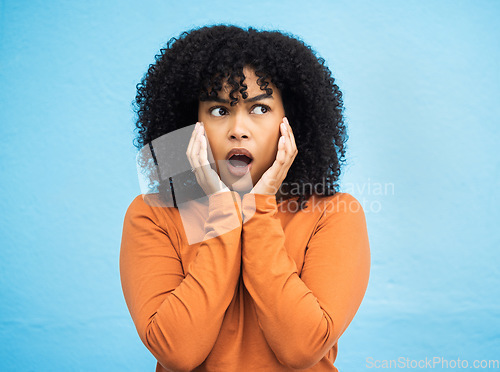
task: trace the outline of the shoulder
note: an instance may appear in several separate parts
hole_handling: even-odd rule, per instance
[[[153,205],[155,204],[150,201],[152,200],[149,195],[138,194],[140,195],[135,196],[129,205],[126,212],[125,216],[130,217],[138,215],[151,214]]]
[[[366,219],[362,204],[351,194],[342,192],[339,192],[331,196],[326,196],[322,197],[314,196],[311,197],[312,208],[317,207],[315,208],[321,212],[318,223],[318,226],[335,226],[340,229],[353,231],[366,230]],[[315,202],[317,206],[313,206]]]
[[[139,194],[132,200],[127,209],[125,215],[125,221],[144,222],[152,222],[159,226],[166,228],[166,226],[171,224],[176,218],[177,211],[176,208],[169,206],[158,194],[152,193],[154,194]]]
[[[320,209],[323,215],[325,214],[340,213],[356,213],[363,212],[363,208],[360,202],[352,195],[348,193],[344,192],[338,192],[333,195],[327,196],[323,196],[315,194],[311,196],[308,202],[313,208]]]
[[[356,251],[364,257],[369,257],[370,253],[368,233],[367,225],[364,211],[360,202],[352,195],[348,193],[340,193],[330,196],[321,198],[323,203],[323,209],[320,217],[316,225],[315,234],[318,234],[329,237],[331,243],[335,240],[335,246],[340,247],[346,247],[346,251],[352,252]]]
[[[165,200],[159,193],[152,193],[148,194],[140,194],[135,197],[129,205],[129,209],[136,210],[146,209],[147,210],[153,208],[172,208],[175,206],[169,200]]]
[[[134,197],[130,204],[128,208],[131,212],[140,211],[144,212],[148,211],[150,212],[156,209],[170,210],[178,209],[174,205],[172,201],[167,199],[163,196],[158,193],[151,193],[149,194],[140,194]]]

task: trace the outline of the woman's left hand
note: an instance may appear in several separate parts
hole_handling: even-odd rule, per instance
[[[280,131],[282,135],[278,142],[278,151],[273,165],[265,172],[257,183],[249,193],[262,194],[275,195],[281,185],[287,174],[289,169],[293,162],[298,152],[292,130],[287,118],[285,116],[280,126]]]

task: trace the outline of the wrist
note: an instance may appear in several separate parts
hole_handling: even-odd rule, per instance
[[[230,191],[228,187],[227,186],[213,193],[214,194],[218,194],[223,192]]]
[[[249,193],[253,194],[270,195],[276,195],[276,192],[272,190],[264,190],[257,188],[252,188],[252,189]]]

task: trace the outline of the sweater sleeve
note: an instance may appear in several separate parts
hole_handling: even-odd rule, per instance
[[[348,326],[360,306],[368,284],[370,265],[370,251],[364,212],[359,202],[348,193],[343,193],[327,202],[312,236],[307,245],[302,272],[299,277],[295,262],[288,254],[284,245],[285,235],[279,219],[275,197],[271,195],[255,194],[255,201],[251,201],[250,193],[244,196],[242,204],[243,218],[242,241],[242,275],[246,288],[254,300],[259,324],[269,345],[280,362],[292,368],[303,369],[313,366],[331,349]],[[308,213],[306,208],[304,216]]]
[[[173,244],[174,239],[161,224],[161,208],[152,208],[139,197],[134,200],[125,214],[120,254],[120,272],[122,287],[127,305],[141,340],[162,366],[168,370],[179,371],[188,371],[193,369],[204,361],[212,349],[218,336],[225,312],[233,297],[239,280],[241,260],[241,201],[239,195],[232,191],[209,195],[208,217],[205,223],[205,237],[199,245],[195,257],[184,274],[178,247]],[[163,221],[168,220],[163,214]]]

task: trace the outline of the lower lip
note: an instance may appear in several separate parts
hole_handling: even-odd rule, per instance
[[[242,167],[238,167],[234,166],[228,161],[227,162],[227,166],[228,170],[233,176],[240,177],[248,173],[252,167],[253,161],[251,162],[246,166]]]

